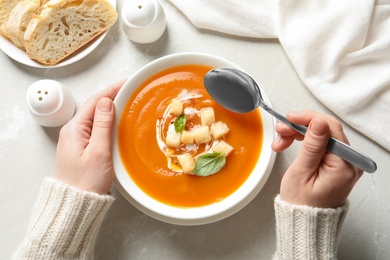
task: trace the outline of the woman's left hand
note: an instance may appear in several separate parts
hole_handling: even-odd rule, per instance
[[[100,194],[107,194],[112,184],[114,176],[114,172],[112,160],[112,134],[115,117],[115,111],[113,101],[124,82],[120,82],[111,86],[89,98],[72,119],[65,125],[61,129],[57,148],[56,163],[56,179],[85,191],[94,192]]]

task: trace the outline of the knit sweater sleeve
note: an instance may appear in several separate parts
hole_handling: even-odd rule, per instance
[[[341,207],[337,208],[317,208],[291,204],[281,200],[278,195],[274,202],[276,222],[276,233],[277,243],[276,247],[277,251],[273,259],[278,260],[286,259],[290,260],[299,259],[316,259],[320,260],[327,259],[337,259],[337,241],[340,229],[348,209],[348,203]]]
[[[21,245],[15,253],[13,259],[93,259],[93,254],[94,246],[98,231],[107,211],[114,199],[111,195],[101,195],[94,193],[83,191],[54,179],[47,177],[44,181],[39,193],[31,218],[27,235]]]

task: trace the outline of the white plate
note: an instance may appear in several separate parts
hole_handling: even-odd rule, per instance
[[[91,42],[57,64],[55,65],[45,65],[35,61],[29,58],[27,54],[21,49],[17,47],[9,40],[4,37],[5,36],[0,35],[0,49],[8,56],[16,61],[29,66],[39,68],[53,68],[65,66],[73,63],[83,58],[93,51],[103,40],[107,34],[109,30],[97,37]],[[112,4],[112,6],[116,7],[116,0],[108,0],[108,2]]]

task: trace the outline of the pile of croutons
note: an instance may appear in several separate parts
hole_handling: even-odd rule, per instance
[[[214,109],[211,107],[205,107],[200,110],[200,115],[201,125],[198,125],[190,129],[185,129],[181,132],[171,131],[167,132],[165,141],[167,146],[172,149],[179,149],[183,145],[187,145],[194,144],[198,145],[205,144],[212,144],[209,152],[217,152],[222,153],[226,157],[233,151],[233,147],[223,140],[225,136],[230,130],[224,122],[218,121],[216,123]],[[188,153],[178,156],[178,160],[184,173],[191,173],[195,167],[196,161],[193,155]],[[177,117],[181,116],[184,112],[183,106],[183,102],[177,99],[173,99],[170,105],[170,114]]]

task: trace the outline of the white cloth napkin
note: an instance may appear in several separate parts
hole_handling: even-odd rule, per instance
[[[326,106],[347,123],[388,150],[390,150],[390,0],[283,0],[230,0],[220,1],[198,0],[185,1],[179,0],[170,0],[177,8],[181,10],[196,27],[240,36],[262,38],[278,38],[286,53],[302,81],[313,94]]]

